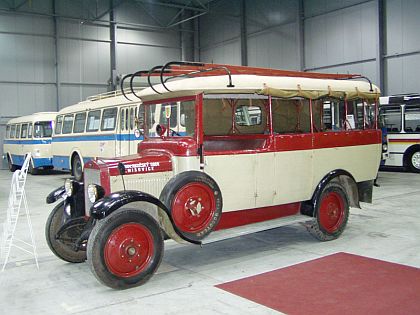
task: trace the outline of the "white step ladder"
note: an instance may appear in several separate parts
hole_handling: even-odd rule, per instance
[[[3,272],[9,260],[10,252],[12,247],[17,248],[34,256],[37,268],[39,269],[38,261],[30,214],[27,202],[25,190],[25,186],[28,169],[31,161],[31,153],[28,153],[21,169],[17,170],[13,173],[8,203],[7,216],[5,221],[3,224],[3,235],[1,240],[0,257],[3,264],[2,269]],[[30,243],[15,237],[16,229],[22,204],[22,202],[24,207],[30,236]]]

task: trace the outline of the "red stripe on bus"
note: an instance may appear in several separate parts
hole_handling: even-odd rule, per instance
[[[396,142],[411,143],[409,142],[414,143],[420,143],[420,139],[389,139],[389,142]]]

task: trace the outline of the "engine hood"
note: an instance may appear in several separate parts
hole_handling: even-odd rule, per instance
[[[124,165],[125,175],[159,172],[172,171],[172,154],[164,150],[149,150],[143,153],[121,157],[111,158],[97,158],[85,164],[85,168],[97,169],[108,172],[110,176],[120,176],[119,166],[121,162]]]

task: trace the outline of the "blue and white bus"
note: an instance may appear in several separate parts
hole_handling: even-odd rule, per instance
[[[144,119],[144,111],[140,101],[131,101],[116,91],[90,97],[85,101],[62,109],[58,112],[52,141],[53,163],[55,169],[70,170],[76,179],[81,180],[83,173],[83,167],[86,162],[97,157],[108,158],[133,154],[137,153],[137,145],[143,138],[142,126]],[[174,132],[181,133],[185,128],[177,124],[179,118],[178,103],[157,106],[152,118],[155,126],[159,124],[167,126],[167,121],[171,122],[170,127]],[[136,99],[132,94],[128,94],[129,99]]]
[[[29,172],[34,175],[40,168],[49,169],[53,168],[51,147],[52,133],[54,122],[57,112],[40,112],[35,114],[20,117],[9,120],[6,126],[6,135],[3,146],[4,158],[7,159],[9,170],[13,172],[18,168],[22,166],[28,152],[32,152],[32,158],[29,167]]]

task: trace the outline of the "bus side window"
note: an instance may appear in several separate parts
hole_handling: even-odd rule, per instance
[[[120,110],[120,129],[121,131],[125,130],[125,119],[124,110],[122,107]]]
[[[128,109],[126,109],[128,108],[124,109],[125,121],[125,130],[128,130],[129,128],[129,122]]]
[[[305,133],[310,132],[310,115],[309,100],[305,99],[276,99],[272,98],[272,109],[273,129],[275,133],[285,134],[286,133]]]
[[[11,139],[15,138],[16,129],[16,125],[11,125],[10,130],[10,137]]]
[[[406,105],[404,113],[405,113],[404,118],[404,127],[406,132],[420,132],[420,105]]]
[[[16,138],[20,138],[20,134],[21,126],[19,123],[16,127]]]
[[[32,138],[33,126],[33,125],[31,122],[28,126],[28,138]]]
[[[21,138],[27,138],[27,136],[28,124],[22,124],[21,131]]]
[[[117,108],[107,108],[109,109],[105,109],[104,108],[102,117],[101,130],[103,131],[107,131],[114,130],[116,125],[117,112]]]
[[[81,113],[77,113],[75,116],[75,118],[73,130],[74,133],[80,133],[85,131],[86,113],[87,112],[83,112]]]
[[[71,115],[65,115],[64,118],[62,132],[64,134],[70,134],[72,132],[73,126],[74,117],[73,114],[69,114]]]
[[[100,121],[101,112],[100,110],[97,110],[89,112],[87,120],[86,131],[89,132],[99,131]]]
[[[130,130],[133,130],[134,126],[134,109],[132,108],[130,108],[130,121],[129,126],[130,124]]]
[[[56,134],[61,134],[62,125],[62,121],[63,117],[61,116],[57,116],[56,119],[55,135]]]

